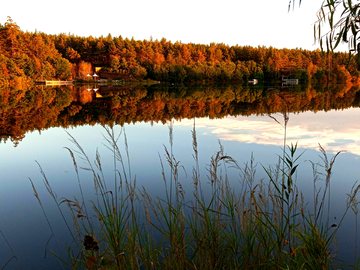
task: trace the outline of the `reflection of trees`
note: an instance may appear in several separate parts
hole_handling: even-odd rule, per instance
[[[25,132],[45,129],[50,127],[57,126],[58,116],[63,109],[71,104],[72,98],[72,90],[68,87],[43,87],[24,90],[10,89],[0,89],[0,141],[5,141],[10,138],[14,142],[15,146],[23,139]]]
[[[12,140],[15,145],[23,138],[26,132],[45,129],[58,126],[65,127],[89,124],[114,124],[134,123],[139,121],[152,122],[165,122],[170,119],[178,119],[198,117],[221,118],[229,115],[236,116],[241,115],[246,116],[254,114],[261,115],[282,112],[286,109],[291,112],[318,111],[322,110],[327,111],[333,109],[337,110],[352,107],[359,107],[360,103],[359,87],[352,87],[348,85],[324,89],[320,86],[312,87],[305,87],[301,86],[289,89],[273,88],[266,88],[262,86],[252,87],[240,85],[232,85],[221,88],[209,87],[188,88],[181,86],[174,87],[160,86],[145,88],[141,86],[109,87],[101,87],[98,91],[103,98],[96,98],[96,92],[89,88],[49,87],[24,90],[12,89],[0,89],[0,141]]]
[[[280,112],[284,112],[285,106],[292,112],[313,111],[348,108],[359,104],[357,93],[359,88],[342,87],[338,86],[329,90],[320,89],[316,90],[311,87],[303,89],[291,89],[291,91],[281,91],[277,89],[252,88],[239,85],[222,88],[189,88],[179,87],[170,89],[166,88],[152,87],[147,89],[141,88],[136,89],[120,88],[116,91],[99,89],[104,99],[96,99],[91,103],[82,104],[82,109],[75,114],[72,113],[73,107],[67,108],[61,115],[61,121],[74,125],[103,123],[116,123],[122,125],[126,123],[133,123],[139,121],[147,121],[164,122],[170,119],[175,119],[199,117],[220,118],[230,115],[248,115],[255,114],[259,115]]]

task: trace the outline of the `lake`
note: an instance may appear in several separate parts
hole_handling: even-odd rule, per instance
[[[105,178],[111,183],[114,178],[113,155],[106,145],[104,126],[112,126],[117,134],[121,133],[118,145],[124,151],[124,134],[126,134],[132,178],[136,178],[138,188],[144,186],[152,197],[164,197],[164,189],[160,158],[166,166],[164,145],[170,150],[169,129],[172,128],[173,140],[172,153],[184,168],[178,173],[185,192],[191,194],[191,171],[194,166],[191,131],[195,124],[198,146],[201,177],[204,185],[208,182],[206,169],[212,156],[219,150],[219,141],[224,148],[224,153],[242,164],[249,162],[252,155],[257,163],[256,180],[269,181],[263,167],[275,165],[282,154],[284,138],[284,116],[288,118],[286,130],[287,144],[298,144],[298,153],[305,151],[299,160],[299,166],[295,184],[303,191],[310,208],[313,201],[313,175],[310,161],[321,163],[319,144],[325,149],[330,158],[339,151],[343,151],[336,159],[332,173],[330,222],[338,223],[346,206],[347,194],[359,178],[360,168],[360,126],[358,122],[360,114],[360,88],[338,85],[328,88],[300,85],[291,87],[234,85],[216,86],[172,86],[159,84],[151,87],[135,86],[36,87],[32,89],[0,89],[0,214],[0,231],[1,268],[11,259],[5,269],[21,269],[16,260],[11,258],[15,255],[24,269],[62,269],[58,261],[47,250],[58,252],[56,243],[31,186],[29,178],[33,181],[60,246],[71,245],[71,239],[64,223],[45,187],[37,162],[41,165],[58,199],[79,197],[80,193],[71,157],[65,147],[76,148],[70,140],[69,134],[75,138],[93,162],[96,157],[96,150],[100,152]],[[350,210],[344,223],[338,232],[338,245],[337,258],[352,264],[354,258],[355,236],[355,214]],[[94,199],[92,176],[88,171],[81,171],[80,175],[85,197],[89,200]],[[239,183],[238,174],[229,168],[230,183],[235,189]],[[79,166],[84,166],[84,162],[75,154]],[[330,252],[335,253],[335,247]]]

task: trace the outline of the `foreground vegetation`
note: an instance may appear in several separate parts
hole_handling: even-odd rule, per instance
[[[242,168],[231,156],[225,155],[221,143],[219,150],[211,158],[208,167],[208,184],[204,183],[200,174],[195,125],[192,131],[194,165],[192,169],[193,192],[185,191],[180,173],[181,165],[172,152],[172,126],[170,126],[170,149],[165,148],[166,162],[161,161],[165,195],[161,198],[152,198],[144,187],[137,188],[136,179],[132,176],[125,130],[122,134],[124,138],[125,152],[120,151],[118,144],[118,137],[111,128],[106,128],[108,148],[113,152],[115,176],[114,183],[105,180],[99,153],[96,154],[95,164],[90,160],[75,138],[69,135],[77,150],[72,150],[68,148],[78,180],[81,194],[80,198],[58,200],[45,174],[40,167],[46,188],[57,204],[60,214],[64,217],[62,204],[66,204],[72,215],[72,225],[64,218],[73,242],[67,249],[68,253],[65,257],[59,252],[53,253],[70,269],[328,269],[338,265],[334,259],[336,254],[330,252],[330,246],[334,244],[336,233],[348,211],[352,209],[357,214],[357,196],[360,186],[355,183],[348,197],[345,213],[338,224],[329,224],[330,183],[332,167],[339,152],[329,161],[324,149],[320,146],[325,173],[324,186],[317,186],[320,174],[317,170],[318,164],[313,164],[314,174],[314,202],[312,207],[306,208],[307,203],[295,184],[295,176],[300,155],[295,144],[287,147],[276,166],[264,169],[268,176],[268,181],[255,181],[256,166],[253,159]],[[96,198],[91,204],[84,199],[78,164],[75,157],[76,152],[86,163],[85,169],[92,172]],[[241,190],[230,187],[227,171],[231,168],[237,170],[240,176]],[[32,181],[35,195],[42,206],[41,200]],[[354,268],[357,262],[355,249]]]

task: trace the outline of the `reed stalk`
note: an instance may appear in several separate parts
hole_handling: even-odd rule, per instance
[[[186,170],[176,158],[173,149],[174,143],[172,122],[169,126],[170,150],[164,145],[165,161],[159,156],[165,194],[163,198],[154,198],[147,192],[146,187],[137,188],[136,177],[131,176],[130,155],[124,128],[117,136],[112,128],[106,128],[105,140],[113,155],[114,171],[114,189],[108,188],[101,163],[100,155],[97,151],[94,167],[75,138],[70,137],[77,149],[69,151],[73,160],[75,170],[81,192],[81,183],[77,163],[73,152],[76,151],[86,163],[85,169],[91,172],[97,199],[89,205],[82,192],[80,201],[63,199],[72,214],[75,246],[68,247],[68,260],[63,260],[69,268],[76,269],[283,269],[326,269],[333,265],[332,256],[329,248],[349,208],[356,209],[359,186],[355,186],[349,196],[344,215],[336,226],[328,225],[329,206],[330,178],[333,165],[338,154],[328,162],[325,150],[320,145],[326,176],[325,186],[320,191],[316,185],[318,177],[317,164],[312,162],[314,174],[314,207],[311,211],[306,208],[303,195],[296,185],[297,172],[303,152],[298,154],[298,144],[285,147],[279,161],[274,167],[264,168],[269,180],[258,180],[256,174],[256,163],[252,154],[250,162],[242,166],[230,156],[226,155],[222,145],[219,141],[219,149],[211,158],[207,167],[209,186],[203,185],[200,173],[198,146],[194,120],[194,125],[191,132],[194,164],[192,168],[192,193],[183,188],[186,175]],[[240,186],[235,188],[229,178],[230,170],[238,174]],[[118,147],[120,135],[124,135],[125,153]],[[52,191],[50,185],[45,180],[45,185]],[[207,188],[211,190],[210,194],[206,193]]]

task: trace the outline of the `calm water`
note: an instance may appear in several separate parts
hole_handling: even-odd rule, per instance
[[[284,134],[283,108],[290,111],[287,129],[287,143],[297,143],[301,151],[306,150],[300,161],[297,184],[312,203],[312,174],[310,160],[320,162],[318,143],[322,145],[331,157],[338,151],[346,151],[337,158],[333,171],[331,186],[331,221],[338,222],[346,206],[346,197],[355,181],[359,180],[360,166],[360,129],[359,120],[360,114],[358,89],[340,86],[330,91],[309,88],[269,90],[265,87],[254,88],[232,86],[226,88],[184,89],[134,88],[127,87],[118,89],[102,88],[96,92],[83,89],[40,89],[24,91],[14,89],[8,90],[13,96],[6,98],[3,94],[1,106],[0,180],[0,227],[24,269],[61,269],[56,259],[49,252],[44,259],[46,249],[57,251],[54,238],[46,245],[51,233],[31,187],[29,177],[33,180],[60,245],[71,244],[66,228],[44,186],[37,162],[41,165],[58,197],[72,198],[79,195],[78,185],[70,157],[65,147],[74,148],[66,131],[76,138],[91,159],[95,160],[95,151],[99,150],[109,184],[114,176],[111,153],[104,145],[104,129],[101,125],[114,124],[114,130],[120,132],[124,128],[128,141],[132,174],[136,176],[138,187],[144,186],[154,196],[163,197],[164,190],[159,155],[164,158],[164,145],[169,147],[169,122],[173,121],[174,146],[173,153],[187,171],[187,176],[181,172],[181,182],[186,189],[191,187],[191,169],[193,165],[191,130],[195,121],[199,150],[202,182],[206,182],[206,167],[214,153],[219,150],[219,140],[224,147],[226,153],[242,164],[249,161],[252,153],[258,163],[256,178],[268,180],[261,166],[275,165],[281,150]],[[338,258],[352,263],[355,231],[353,212],[349,212],[346,222],[339,231],[338,238],[339,247]],[[93,199],[92,176],[84,170],[80,175],[86,198]],[[12,252],[0,235],[0,269],[12,256]],[[13,258],[6,269],[21,269]],[[240,179],[233,177],[231,183],[235,189]],[[123,135],[119,144],[123,148]],[[266,115],[271,114],[278,122]],[[79,166],[82,161],[78,159]]]

